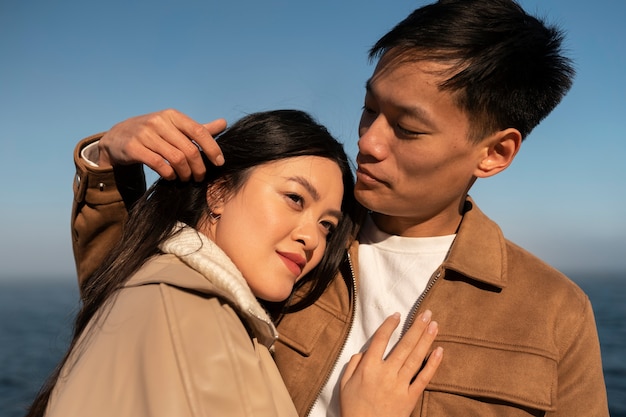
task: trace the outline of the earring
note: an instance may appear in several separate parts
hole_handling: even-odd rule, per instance
[[[209,215],[211,219],[215,222],[216,222],[221,218],[221,214],[216,214],[211,210],[209,210]]]

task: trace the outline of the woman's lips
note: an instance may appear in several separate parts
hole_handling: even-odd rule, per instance
[[[287,267],[296,277],[300,276],[306,264],[306,259],[300,255],[295,253],[283,252],[277,251],[278,254]]]

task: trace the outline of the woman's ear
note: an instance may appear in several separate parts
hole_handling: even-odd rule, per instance
[[[517,129],[509,128],[495,133],[491,137],[484,139],[484,154],[475,171],[475,176],[479,178],[484,178],[492,176],[506,169],[512,162],[520,148],[522,140],[521,134]]]
[[[212,183],[207,189],[206,195],[207,203],[209,210],[209,215],[212,220],[218,220],[221,216],[223,212],[224,206],[224,201],[223,188],[216,183]]]

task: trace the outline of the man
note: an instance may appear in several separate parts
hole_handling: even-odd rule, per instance
[[[419,312],[432,309],[439,324],[438,345],[444,346],[445,357],[413,415],[418,416],[608,416],[598,339],[591,306],[585,294],[565,276],[504,238],[499,227],[481,212],[467,193],[476,179],[493,176],[510,166],[525,137],[560,101],[570,87],[574,71],[569,60],[561,55],[561,32],[528,15],[512,0],[443,0],[416,10],[375,44],[369,57],[381,57],[368,83],[360,126],[356,197],[370,211],[354,244],[350,247],[345,266],[316,304],[281,319],[275,358],[301,416],[337,416],[337,383],[350,355],[362,349],[382,319],[397,310],[407,317],[405,329]],[[204,175],[193,140],[217,163],[222,162],[211,136],[223,128],[221,119],[203,127],[173,109],[121,122],[85,150],[104,168],[91,168],[77,155],[80,183],[75,192],[74,245],[80,277],[87,276],[118,232],[125,202],[142,190],[143,180],[122,170],[138,171],[137,161],[146,164],[164,176],[198,177]],[[116,167],[120,195],[116,191],[110,163]],[[79,143],[79,151],[100,136]]]

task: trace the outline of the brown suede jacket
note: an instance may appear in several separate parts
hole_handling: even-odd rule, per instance
[[[528,252],[505,239],[499,227],[489,219],[468,199],[464,217],[448,257],[433,276],[424,295],[416,297],[416,313],[425,309],[432,310],[440,328],[436,344],[444,347],[444,360],[412,416],[519,416],[600,417],[609,415],[598,339],[592,308],[588,298],[572,281]],[[358,242],[354,242],[339,274],[321,298],[312,306],[284,317],[278,325],[280,338],[276,346],[275,359],[300,415],[307,415],[325,382],[343,345],[351,323],[355,296],[358,292]],[[77,152],[88,143],[98,139],[97,135],[79,142],[75,156],[77,174],[72,221],[73,244],[79,280],[89,275],[118,238],[127,206],[145,188],[142,167],[127,167],[125,173],[88,167]]]

